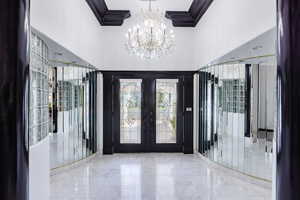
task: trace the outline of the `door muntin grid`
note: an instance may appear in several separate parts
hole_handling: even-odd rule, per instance
[[[142,91],[142,79],[120,79],[120,144],[141,144],[141,113]]]
[[[156,144],[172,144],[177,143],[177,85],[179,81],[178,79],[157,79],[156,82]]]

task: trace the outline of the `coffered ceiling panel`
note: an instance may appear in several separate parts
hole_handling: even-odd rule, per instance
[[[148,6],[148,1],[146,0],[106,0],[107,6],[111,9],[117,10],[121,9],[130,10],[132,14],[133,13],[137,13],[139,12],[141,8],[147,8]],[[159,8],[164,11],[169,10],[175,10],[179,11],[188,10],[191,5],[193,0],[153,0],[152,3],[154,8]]]

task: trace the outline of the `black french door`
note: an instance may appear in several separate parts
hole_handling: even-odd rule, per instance
[[[183,152],[183,80],[183,76],[163,74],[127,74],[125,75],[117,75],[113,77],[113,123],[112,127],[114,139],[114,151],[118,153],[125,152]]]

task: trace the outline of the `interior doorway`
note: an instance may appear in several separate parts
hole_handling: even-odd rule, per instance
[[[133,79],[124,76],[116,78],[116,91],[114,100],[116,111],[116,125],[115,130],[116,143],[115,152],[141,152],[164,151],[181,151],[182,137],[182,108],[182,102],[178,101],[178,95],[182,94],[181,90],[182,90],[181,78],[164,77],[164,79],[158,79],[154,77],[142,77]]]
[[[108,95],[107,98],[111,95],[111,113],[107,112],[104,113],[104,118],[111,117],[112,121],[112,128],[111,126],[113,152],[118,153],[145,152],[183,152],[184,144],[184,129],[185,119],[190,115],[192,120],[193,85],[192,71],[188,79],[184,73],[142,72],[115,72],[108,75],[104,74],[104,79],[107,77],[111,78],[112,84],[111,90],[108,89],[104,96]],[[185,93],[191,94],[189,106],[184,105],[185,101]],[[189,92],[185,91],[185,82],[191,82],[191,86]],[[190,134],[192,138],[193,123],[190,119]],[[104,146],[109,144],[110,141],[104,139]],[[191,149],[193,148],[191,139]],[[107,128],[104,132],[107,132]]]

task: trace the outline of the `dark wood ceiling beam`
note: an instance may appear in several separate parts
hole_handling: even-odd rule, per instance
[[[86,1],[96,17],[99,22],[102,26],[120,26],[123,24],[124,20],[130,17],[131,15],[129,10],[109,10],[105,1],[106,0],[86,0]]]
[[[188,11],[166,11],[166,18],[172,20],[173,26],[178,27],[195,27],[198,23],[209,7],[213,1],[214,0],[194,0],[191,5]]]

